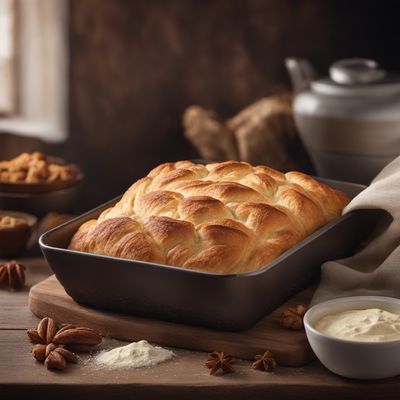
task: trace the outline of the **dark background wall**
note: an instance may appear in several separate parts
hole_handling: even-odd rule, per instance
[[[10,157],[24,150],[41,150],[61,156],[80,165],[87,176],[80,209],[89,208],[120,193],[134,180],[161,161],[195,157],[197,152],[183,139],[181,124],[182,113],[189,104],[197,104],[217,110],[222,116],[230,116],[256,99],[290,87],[283,61],[286,56],[308,57],[321,72],[326,73],[329,64],[339,58],[357,56],[374,58],[390,69],[400,69],[400,54],[397,43],[400,36],[400,1],[376,0],[161,0],[70,0],[70,137],[63,145],[47,145],[36,140],[17,138],[10,135],[0,135],[0,158]]]

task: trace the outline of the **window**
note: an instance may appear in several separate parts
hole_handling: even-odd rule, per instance
[[[0,0],[0,89],[0,115],[5,115],[13,113],[15,110],[15,38],[14,32],[15,26],[15,0]]]
[[[68,4],[67,0],[0,0],[0,132],[12,133],[26,136],[37,137],[49,142],[59,142],[65,140],[67,136],[67,111],[68,101],[67,12]]]

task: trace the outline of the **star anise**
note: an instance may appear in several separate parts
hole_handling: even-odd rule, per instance
[[[252,368],[255,369],[265,371],[272,371],[276,368],[277,364],[272,354],[269,350],[267,350],[261,355],[257,355],[255,356],[255,360],[252,365]]]
[[[75,325],[69,324],[64,325],[59,329],[57,322],[53,319],[45,316],[39,323],[37,329],[28,329],[27,334],[30,340],[34,344],[48,344],[52,343],[69,347],[75,347],[75,351],[88,351],[98,344],[102,341],[102,336],[91,328],[81,327],[76,327]]]
[[[59,330],[57,323],[54,319],[48,317],[44,317],[39,323],[36,329],[32,328],[27,330],[27,334],[30,340],[34,344],[44,344],[46,345],[52,343],[54,337]]]
[[[25,285],[25,271],[26,267],[23,265],[13,260],[7,263],[0,265],[0,284],[7,284],[10,289],[16,289]]]
[[[80,327],[70,324],[63,325],[60,329],[56,321],[52,318],[46,317],[41,320],[36,329],[28,329],[27,334],[30,340],[34,345],[32,350],[32,354],[36,360],[43,362],[48,369],[56,369],[61,370],[65,369],[67,362],[77,363],[77,357],[72,351],[80,352],[91,351],[98,344],[102,341],[102,336],[90,328]]]
[[[213,375],[220,369],[223,374],[228,373],[234,372],[234,368],[232,366],[234,359],[232,355],[226,354],[223,352],[214,352],[209,355],[209,359],[206,361],[205,366],[210,369],[210,375]]]
[[[307,309],[304,305],[299,305],[296,307],[289,307],[283,311],[280,317],[280,325],[285,328],[290,329],[297,330],[301,330],[303,327],[303,318],[305,313]]]
[[[53,343],[48,344],[35,344],[32,350],[32,354],[36,360],[45,364],[48,369],[53,369],[62,370],[66,368],[66,362],[77,363],[78,359],[76,355],[66,349],[59,347]]]

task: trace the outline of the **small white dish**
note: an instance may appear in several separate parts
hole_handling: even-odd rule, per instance
[[[310,308],[304,316],[304,324],[308,340],[314,352],[323,365],[331,371],[344,377],[356,379],[380,379],[392,377],[400,374],[400,340],[395,340],[379,342],[364,342],[337,338],[320,332],[314,328],[316,322],[326,315],[351,310],[374,308],[379,308],[393,313],[400,314],[400,299],[377,296],[356,296],[336,299],[320,303]]]

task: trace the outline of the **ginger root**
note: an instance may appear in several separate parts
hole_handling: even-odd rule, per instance
[[[206,110],[198,106],[191,106],[184,112],[183,119],[183,124],[185,128],[185,135],[192,143],[199,152],[202,158],[206,160],[218,161],[233,160],[238,160],[238,155],[236,141],[233,133],[227,125],[212,111]]]
[[[214,111],[204,109],[198,106],[190,106],[183,115],[183,123],[185,130],[185,135],[192,143],[204,159],[213,161],[242,160],[254,164],[264,164],[279,170],[284,170],[300,169],[307,172],[312,172],[311,164],[307,154],[304,149],[295,126],[292,108],[292,94],[287,93],[263,98],[250,105],[228,120],[222,121]]]

